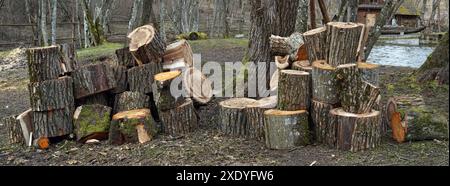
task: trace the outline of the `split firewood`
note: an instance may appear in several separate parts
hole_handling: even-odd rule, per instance
[[[123,66],[127,68],[131,68],[137,66],[137,64],[133,56],[130,51],[129,47],[124,47],[126,48],[117,49],[115,52],[116,55],[118,60],[118,65]]]
[[[28,86],[29,91],[30,95],[30,100],[31,108],[35,111],[45,111],[58,109],[62,109],[68,107],[74,107],[73,85],[73,81],[71,77],[62,77],[57,79],[31,83]]]
[[[373,111],[369,113],[363,114],[356,114],[345,112],[342,108],[338,108],[330,111],[330,130],[327,141],[331,142],[338,150],[342,150],[355,152],[369,149],[377,147],[381,141],[381,115],[379,111]]]
[[[357,64],[362,76],[363,80],[368,82],[376,86],[379,86],[379,74],[380,68],[379,70],[379,65],[375,64],[368,63],[362,62],[358,62]]]
[[[32,140],[31,133],[32,135],[33,129],[33,122],[32,124],[33,118],[33,113],[32,109],[30,109],[26,111],[18,116],[17,119],[19,122],[22,130],[23,138],[24,136],[24,141],[27,146],[31,146]]]
[[[318,28],[305,32],[303,35],[305,42],[307,53],[308,59],[311,63],[320,60],[325,60],[328,53],[328,48],[329,46],[326,40],[327,40],[327,32],[325,27],[320,27],[322,28]]]
[[[192,132],[199,127],[199,123],[197,114],[194,107],[192,99],[185,99],[185,102],[179,106],[173,109],[168,110],[159,112],[159,116],[162,122],[163,128],[163,132],[172,136],[181,136]]]
[[[151,25],[143,25],[145,26],[138,27],[127,36],[130,40],[129,47],[130,51],[137,63],[137,64],[141,65],[151,63],[157,63],[161,62],[163,56],[166,48],[166,44],[164,39],[160,35],[158,31]]]
[[[74,131],[76,138],[78,142],[84,143],[88,140],[93,139],[102,140],[107,138],[110,124],[111,111],[113,110],[109,107],[102,105],[95,104],[93,105],[84,105],[77,108],[73,116],[74,122]]]
[[[187,95],[193,99],[197,104],[204,105],[211,101],[213,94],[212,83],[206,76],[202,74],[202,72],[192,67],[183,72],[184,73],[183,80],[183,85]]]
[[[154,100],[156,105],[160,111],[164,111],[175,108],[185,101],[183,95],[179,95],[176,97],[172,94],[171,89],[172,84],[174,80],[181,77],[181,72],[179,71],[172,71],[170,72],[166,72],[160,73],[154,76],[155,81],[153,85],[153,92]]]
[[[277,102],[277,96],[272,96],[270,97],[264,98],[257,101],[253,103],[248,105],[245,109],[246,116],[248,129],[247,128],[248,133],[247,137],[251,139],[255,139],[259,140],[264,141],[264,112],[270,109],[272,109],[276,108]]]
[[[74,44],[69,43],[59,44],[59,49],[63,56],[64,60],[62,60],[63,69],[65,69],[65,72],[72,72],[78,68],[79,67],[78,62],[76,50]]]
[[[303,41],[302,34],[301,34],[297,32],[290,35],[292,36],[286,37],[282,37],[273,35],[269,38],[270,42],[271,54],[274,56],[287,56],[287,55],[291,56],[291,59],[295,60],[296,58],[298,49],[303,45]]]
[[[35,111],[33,113],[33,126],[34,130],[33,132],[33,136],[38,137],[55,137],[67,135],[72,133],[73,125],[72,117],[73,113],[73,110],[69,108],[56,110],[48,111],[39,111],[41,112]]]
[[[331,110],[335,108],[334,106],[329,104],[320,102],[318,101],[312,100],[311,109],[311,117],[313,124],[314,125],[312,125],[315,137],[315,140],[320,143],[331,144],[333,144],[333,142],[328,142],[327,139],[331,139],[327,136],[329,135],[329,131],[332,126],[330,126],[329,119],[330,118],[329,113]],[[336,133],[333,132],[332,131],[331,135]]]
[[[175,70],[172,68],[176,67],[180,67],[182,62],[183,63],[185,64],[181,65],[187,68],[193,66],[193,53],[189,43],[185,40],[184,39],[177,42],[171,44],[167,46],[166,51],[165,49],[163,68],[165,69],[169,67],[174,67],[166,70]]]
[[[115,99],[114,108],[114,113],[122,112],[130,110],[142,109],[149,108],[150,98],[150,97],[144,94],[137,92],[132,92],[128,91],[121,94],[116,95]]]
[[[154,81],[154,76],[157,74],[162,72],[162,67],[160,63],[150,63],[148,64],[143,65],[135,67],[134,67],[128,70],[127,75],[128,83],[130,91],[144,93],[142,94],[147,94],[152,93],[152,85]]]
[[[247,128],[247,119],[246,115],[245,110],[248,106],[254,104],[257,100],[246,98],[231,98],[233,99],[226,100],[219,103],[220,109],[219,114],[220,112],[220,131],[227,135],[238,137],[247,137],[248,133]]]
[[[306,110],[309,108],[310,100],[310,74],[306,72],[293,70],[282,70],[280,73],[278,89],[278,96],[277,109],[287,111]]]
[[[278,69],[283,70],[283,69],[287,69],[290,65],[289,60],[289,56],[275,56],[275,63]]]
[[[74,82],[74,93],[75,99],[78,99],[92,95],[103,92],[113,89],[117,86],[114,75],[113,71],[110,66],[104,63],[99,63],[97,64],[87,65],[81,67],[75,71],[72,77]]]
[[[25,141],[20,123],[20,122],[21,121],[17,120],[17,116],[10,116],[2,119],[2,123],[3,123],[6,129],[7,133],[7,139],[10,145],[17,144],[21,145],[25,143]]]
[[[360,42],[361,35],[363,30],[363,24],[347,22],[331,22],[327,24],[327,39],[326,43],[329,45],[328,52],[326,58],[327,63],[335,67],[344,64],[353,63],[357,62],[358,49]]]
[[[67,69],[64,69],[64,59],[62,54],[57,46],[51,46],[49,47],[43,47],[33,48],[27,49],[26,53],[27,55],[29,72],[30,82],[39,82],[49,80],[56,79],[60,76],[64,75],[67,71]]]
[[[112,119],[109,132],[109,143],[115,145],[121,145],[125,143],[145,143],[152,140],[156,137],[157,131],[156,126],[151,116],[150,110],[146,109],[141,109],[137,110],[134,110],[122,112],[115,114]]]
[[[314,100],[325,103],[333,105],[339,103],[338,84],[337,84],[335,68],[325,63],[325,61],[317,61],[313,63],[312,79],[313,83],[312,87],[313,87],[312,96]]]
[[[50,146],[50,142],[49,138],[45,137],[40,137],[34,140],[33,141],[34,147],[38,148],[39,149],[45,150],[49,148]]]
[[[272,110],[265,111],[265,136],[266,146],[271,149],[286,149],[293,148],[297,146],[305,146],[311,143],[311,134],[309,129],[308,116],[308,112],[304,110],[294,111],[284,111],[276,110],[272,109]]]

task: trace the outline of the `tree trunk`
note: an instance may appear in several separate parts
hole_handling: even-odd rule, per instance
[[[247,124],[248,126],[245,110],[246,107],[255,103],[257,100],[246,98],[233,98],[219,103],[220,107],[220,131],[227,135],[238,137],[247,137],[248,133],[247,128]]]
[[[430,24],[433,23],[435,20],[436,14],[436,10],[439,8],[441,0],[433,0],[433,1],[430,17],[428,23],[428,27],[429,27],[433,26]],[[432,30],[434,29],[432,28],[431,28]]]
[[[164,133],[173,136],[178,136],[187,134],[193,131],[198,128],[199,124],[198,117],[193,104],[192,100],[187,99],[184,103],[176,108],[170,110],[159,112],[160,118],[163,124],[163,129]]]
[[[132,110],[149,108],[150,98],[150,97],[144,94],[137,92],[124,92],[124,93],[116,95],[115,99],[114,108],[114,112],[112,113],[117,113]]]
[[[103,63],[99,63],[97,64],[87,65],[79,68],[75,71],[73,75],[74,87],[74,91],[75,99],[78,99],[92,95],[103,92],[113,89],[117,86],[114,76],[113,70],[107,64]]]
[[[57,2],[58,4],[57,0],[52,0],[52,11],[51,18],[52,16],[51,21],[51,28],[52,32],[51,34],[52,36],[51,41],[52,45],[56,45],[56,30],[57,14]]]
[[[357,12],[358,10],[359,0],[348,0],[348,11],[350,16],[349,17],[349,21],[347,22],[355,22],[356,24],[357,20]]]
[[[181,78],[181,72],[179,71],[170,71],[172,72],[168,72],[160,73],[154,76],[155,80],[155,81],[153,85],[153,92],[154,98],[156,105],[160,111],[165,111],[176,108],[177,107],[182,103],[186,102],[185,101],[184,96],[180,95],[176,97],[171,92],[171,87],[174,80],[178,78]]]
[[[63,67],[64,62],[57,46],[50,46],[52,47],[35,48],[31,48],[26,51],[27,55],[29,71],[30,82],[39,82],[48,80],[57,79],[61,75],[67,72]]]
[[[363,24],[348,23],[336,22],[332,22],[327,24],[327,42],[329,46],[328,54],[326,59],[327,63],[335,67],[342,64],[355,63],[357,62],[357,53],[363,29]]]
[[[125,143],[140,143],[142,144],[152,140],[156,137],[157,133],[156,125],[151,117],[150,110],[146,109],[141,109],[139,110],[133,110],[119,113],[114,115],[112,119],[109,131],[109,143],[115,145],[121,145]]]
[[[23,134],[19,120],[17,120],[17,116],[10,116],[2,119],[2,123],[3,123],[6,129],[7,136],[8,142],[11,145],[17,144],[20,145],[24,144],[25,142]]]
[[[130,91],[137,92],[145,94],[152,93],[152,85],[154,81],[154,75],[158,74],[158,73],[162,72],[162,68],[160,63],[150,63],[142,66],[139,66],[129,69],[127,73],[128,83]]]
[[[311,112],[311,116],[313,124],[313,129],[315,136],[315,140],[319,143],[331,144],[326,140],[331,139],[327,136],[334,134],[335,133],[329,133],[330,129],[332,126],[329,122],[329,117],[330,119],[329,112],[336,107],[333,107],[335,106],[329,104],[320,102],[318,101],[312,100]]]
[[[137,22],[138,11],[139,7],[141,4],[142,0],[134,0],[133,3],[131,17],[128,24],[128,33],[132,33],[130,32],[135,29],[137,24],[136,22]]]
[[[318,0],[318,3],[322,14],[323,22],[324,25],[331,21],[329,15],[328,16],[328,11],[326,6],[323,0]]]
[[[84,143],[88,140],[93,139],[102,140],[107,138],[107,134],[109,130],[111,113],[112,109],[106,106],[93,104],[95,105],[85,105],[81,106],[76,109],[73,117],[74,121],[74,131],[76,138],[78,142]]]
[[[325,60],[327,57],[328,52],[329,44],[327,41],[327,31],[325,27],[315,29],[305,32],[303,35],[305,43],[308,53],[308,58],[310,62],[311,63],[312,63],[319,60]]]
[[[34,111],[47,111],[61,109],[68,107],[74,107],[73,86],[73,82],[72,78],[68,77],[63,77],[56,80],[49,80],[40,82],[32,83],[28,85],[30,95],[30,99],[31,107]]]
[[[126,48],[117,49],[115,52],[116,55],[118,59],[118,64],[127,68],[131,68],[137,66],[137,64],[134,58],[129,49],[129,47],[124,47]]]
[[[72,118],[73,112],[72,108],[65,108],[65,109],[37,112],[39,111],[33,111],[33,120],[34,130],[33,135],[35,139],[41,137],[55,137],[67,135],[72,133],[72,123],[73,125]]]
[[[146,25],[136,29],[127,36],[130,40],[130,51],[133,56],[138,64],[141,65],[149,63],[157,63],[161,62],[163,55],[164,57],[164,52],[166,48],[166,44],[164,40],[160,36],[156,29],[150,25]]]
[[[448,75],[449,53],[449,47],[448,32],[447,32],[442,39],[439,44],[435,49],[432,54],[428,57],[424,64],[416,71],[419,82],[424,82],[437,79],[438,77],[440,83],[444,83],[448,84],[448,76],[445,76],[446,72]],[[443,72],[439,73],[439,71]]]
[[[335,19],[332,20],[335,21],[343,22],[348,19],[346,17],[347,8],[346,10],[346,8],[348,5],[348,0],[342,0],[339,7],[338,12],[338,14],[337,14]]]
[[[310,103],[310,74],[306,72],[291,70],[282,70],[280,73],[278,89],[278,100],[277,109],[285,111],[308,110]]]
[[[246,109],[245,107],[245,112],[247,120],[247,124],[248,128],[247,129],[248,133],[247,137],[251,139],[255,139],[259,140],[264,141],[264,112],[270,109],[272,109],[276,108],[277,102],[277,96],[271,96],[273,97],[269,97],[261,99],[251,104],[247,105]]]
[[[309,13],[310,11],[310,19],[311,29],[315,29],[317,28],[316,21],[316,13],[315,2],[314,0],[310,0]]]
[[[367,82],[373,85],[378,87],[379,85],[379,71],[380,73],[379,65],[375,64],[373,64],[360,62],[358,63],[357,63],[359,71],[361,72],[362,79]]]
[[[41,26],[41,32],[44,46],[48,46],[47,26],[47,0],[41,0],[41,23],[40,28]]]
[[[301,33],[305,33],[308,29],[308,0],[299,0],[299,4],[297,14],[296,22],[296,26],[295,30]]]
[[[308,117],[308,112],[303,110],[297,111],[287,111],[273,110],[269,110],[264,113],[265,117],[265,136],[266,146],[270,149],[286,149],[293,148],[297,146],[305,146],[311,143],[311,135],[309,130]]]
[[[159,16],[159,21],[160,23],[159,30],[161,37],[165,41],[167,40],[166,37],[165,23],[166,7],[165,8],[166,1],[164,0],[160,0],[159,3],[160,3]]]
[[[82,7],[84,11],[86,16],[87,24],[91,36],[93,36],[93,40],[94,46],[98,46],[103,44],[106,40],[102,26],[99,21],[99,19],[94,19],[94,15],[93,15],[88,2],[86,1],[88,0],[82,0]]]
[[[143,10],[142,16],[140,21],[140,25],[154,24],[153,25],[157,30],[159,30],[159,25],[157,21],[156,16],[154,13],[153,8],[153,0],[144,0],[143,3]]]
[[[313,85],[313,100],[333,105],[339,103],[338,88],[338,84],[337,84],[335,68],[325,63],[325,61],[317,61],[313,63],[312,77]]]

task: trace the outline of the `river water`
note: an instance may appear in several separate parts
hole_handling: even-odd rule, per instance
[[[419,38],[408,39],[404,39],[400,38],[398,39],[392,39],[386,40],[382,40],[377,43],[374,47],[368,60],[369,62],[383,65],[400,66],[418,68],[425,62],[427,58],[433,51],[434,47],[427,45],[419,45]]]

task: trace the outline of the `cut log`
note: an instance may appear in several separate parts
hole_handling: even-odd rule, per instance
[[[338,84],[337,84],[335,68],[325,63],[325,61],[317,61],[313,63],[312,79],[313,83],[312,88],[313,86],[313,99],[320,102],[329,104],[334,105],[339,103],[338,88]]]
[[[168,72],[160,73],[154,76],[155,81],[153,85],[153,95],[155,103],[157,107],[160,111],[164,111],[178,107],[180,104],[184,103],[185,98],[184,100],[183,94],[176,97],[172,94],[171,90],[172,82],[177,78],[181,78],[181,72],[179,71],[170,71],[172,72]]]
[[[269,38],[270,42],[271,54],[274,56],[292,56],[292,60],[296,58],[298,49],[303,45],[303,43],[302,34],[301,34],[297,32],[290,35],[292,36],[286,37],[282,37],[273,35]]]
[[[116,66],[111,66],[112,70],[113,71],[116,83],[116,87],[115,88],[111,90],[111,93],[117,94],[125,92],[128,88],[127,69],[127,68],[123,66],[118,65]]]
[[[379,88],[373,85],[362,80],[361,74],[356,64],[346,64],[340,65],[336,68],[336,76],[338,80],[339,88],[339,92],[340,102],[343,110],[346,112],[358,114],[369,113],[372,109],[377,100],[380,93]]]
[[[33,48],[27,49],[26,53],[27,55],[29,72],[30,82],[39,82],[49,80],[56,79],[60,76],[64,75],[66,71],[63,67],[63,57],[57,46],[51,46],[49,47],[45,47]]]
[[[137,63],[137,64],[141,65],[151,63],[157,63],[161,62],[165,52],[166,46],[165,40],[161,37],[159,33],[153,26],[149,25],[145,25],[137,28],[127,36],[130,40],[129,47],[130,51]]]
[[[163,59],[164,59],[164,61],[163,65],[166,66],[173,65],[182,61],[186,64],[186,67],[190,67],[193,66],[193,53],[189,43],[185,40],[184,39],[177,42],[171,44],[167,46]]]
[[[309,60],[307,46],[308,45],[304,44],[298,49],[297,54],[297,59],[296,57],[295,61],[300,61]]]
[[[33,141],[34,146],[39,149],[44,150],[48,149],[50,146],[50,142],[49,138],[45,137],[40,137],[34,140]]]
[[[333,142],[328,142],[327,139],[334,139],[327,136],[335,134],[335,132],[329,133],[329,131],[331,127],[329,121],[329,114],[330,110],[334,109],[334,106],[329,104],[320,102],[318,101],[312,100],[311,111],[311,117],[313,124],[313,129],[315,137],[315,139],[318,143],[333,144]]]
[[[187,95],[192,98],[195,102],[201,105],[204,105],[208,103],[212,99],[213,95],[212,83],[206,76],[202,74],[202,72],[192,67],[183,72],[183,85]]]
[[[393,139],[397,141],[399,143],[403,143],[406,139],[407,126],[402,125],[403,122],[402,121],[401,114],[398,112],[392,113],[390,125],[392,130],[392,135]]]
[[[59,44],[59,49],[62,54],[64,60],[60,61],[62,62],[62,67],[64,70],[64,72],[72,72],[78,68],[79,67],[78,62],[76,51],[76,49],[74,45],[69,43]]]
[[[31,134],[33,131],[33,122],[32,124],[33,118],[33,113],[31,109],[28,110],[18,116],[17,119],[20,123],[24,139],[24,141],[27,146],[31,146],[32,140]]]
[[[130,51],[129,47],[124,47],[126,48],[117,49],[115,52],[116,55],[118,60],[118,65],[123,66],[127,68],[131,68],[137,66],[137,64],[133,56]]]
[[[81,106],[76,109],[73,117],[74,121],[74,131],[76,138],[78,142],[84,143],[88,140],[93,139],[102,140],[107,138],[109,130],[111,113],[112,109],[109,107],[102,105],[94,104],[96,105],[85,105]]]
[[[246,116],[248,129],[247,128],[248,133],[247,137],[251,139],[255,139],[259,140],[264,141],[264,112],[270,109],[272,109],[276,108],[277,102],[277,96],[272,96],[270,97],[264,98],[257,101],[253,103],[248,105],[245,109]]]
[[[290,66],[289,61],[289,56],[275,56],[275,63],[277,67],[277,68],[281,70],[286,69]]]
[[[67,107],[74,107],[73,86],[73,81],[71,77],[63,77],[53,80],[48,80],[40,82],[30,83],[28,87],[30,95],[30,100],[31,108],[35,111],[46,111],[66,108]]]
[[[296,111],[284,111],[276,110],[272,109],[272,110],[265,111],[265,135],[266,147],[270,149],[288,149],[293,148],[297,146],[305,146],[311,143],[311,134],[309,129],[308,118],[308,112],[304,110]]]
[[[33,136],[37,138],[42,137],[55,137],[67,135],[72,133],[73,129],[72,114],[73,116],[72,110],[68,108],[64,109],[38,112],[36,111],[33,112],[33,121],[34,129]]]
[[[328,53],[328,48],[329,46],[326,40],[327,40],[327,32],[325,27],[321,27],[316,29],[315,29],[305,32],[303,35],[308,53],[308,59],[311,63],[312,62],[320,60],[325,60]]]
[[[312,72],[312,67],[308,60],[303,60],[305,61],[299,61],[295,62],[292,64],[292,68],[293,70],[297,70],[306,72],[310,73],[309,80],[310,78],[310,96],[312,99],[313,91],[312,93],[313,89]]]
[[[110,90],[116,88],[117,84],[115,80],[113,71],[110,66],[104,63],[95,64],[83,66],[76,70],[73,75],[74,87],[74,93],[75,99],[78,99],[92,95]]]
[[[250,105],[254,104],[257,100],[246,98],[231,98],[233,99],[226,100],[219,103],[220,109],[219,114],[220,112],[220,131],[227,135],[238,137],[247,137],[248,133],[247,120],[245,109]]]
[[[162,72],[162,67],[160,63],[151,63],[135,67],[128,70],[127,75],[128,83],[130,91],[143,93],[144,94],[152,93],[152,85],[154,81],[154,76],[159,73]]]
[[[7,133],[8,141],[10,145],[12,145],[16,144],[21,145],[25,143],[25,141],[19,120],[17,120],[17,116],[10,116],[2,119],[2,123],[3,123],[6,129]]]
[[[159,116],[162,122],[163,128],[163,133],[173,136],[181,136],[189,133],[193,131],[198,128],[199,124],[197,114],[194,107],[192,99],[186,99],[183,104],[173,109],[159,112]]]
[[[380,68],[379,70],[379,65],[375,64],[360,62],[357,63],[357,64],[362,76],[363,80],[372,84],[378,87],[379,85],[379,74]]]
[[[149,108],[150,99],[147,95],[137,92],[132,92],[128,91],[121,94],[116,95],[115,99],[114,108],[114,113],[122,112],[130,110],[142,109]]]
[[[293,70],[283,70],[280,72],[280,76],[278,88],[278,97],[277,108],[278,110],[289,111],[304,110],[308,110],[310,102],[310,74],[306,72]]]
[[[335,67],[344,64],[353,63],[357,62],[358,49],[364,25],[363,24],[347,22],[346,23],[342,22],[331,22],[327,24],[327,44],[329,45],[328,54],[326,58],[327,63]]]
[[[90,105],[97,104],[107,106],[111,105],[109,103],[109,98],[110,94],[107,92],[103,92],[101,93],[100,93],[92,95],[79,99],[76,100],[75,102],[76,102],[75,106]]]
[[[338,150],[342,150],[355,152],[377,147],[381,141],[381,116],[379,111],[373,111],[369,113],[365,114],[355,114],[346,112],[341,108],[337,108],[330,111],[330,126],[335,127],[336,135],[334,136],[330,135],[328,140],[331,142],[336,141],[335,146]],[[333,138],[335,137],[335,141]]]
[[[125,143],[140,143],[142,144],[152,140],[156,137],[157,133],[156,126],[152,118],[151,117],[150,110],[146,109],[141,109],[137,110],[134,110],[123,112],[118,113],[113,116],[109,132],[109,143],[115,145],[121,145]]]

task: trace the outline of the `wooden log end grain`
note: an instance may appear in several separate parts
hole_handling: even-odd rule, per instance
[[[287,69],[290,65],[289,60],[289,56],[275,56],[275,63],[278,69],[282,69],[280,70]]]
[[[232,98],[219,103],[220,109],[219,113],[220,121],[219,125],[220,127],[220,131],[227,135],[239,137],[247,137],[248,132],[247,129],[247,118],[245,112],[245,108],[252,104],[256,103],[256,100],[247,98]]]
[[[145,143],[152,140],[156,137],[157,133],[156,125],[151,117],[150,110],[146,109],[140,109],[136,110],[132,110],[118,113],[113,116],[112,119],[109,131],[109,143],[115,145],[121,145],[125,143]]]
[[[183,72],[184,73],[183,78],[183,85],[187,95],[192,98],[195,102],[196,103],[200,105],[205,105],[211,101],[213,97],[213,94],[212,83],[201,71],[192,67]]]
[[[138,27],[127,36],[130,40],[129,45],[129,49],[131,53],[139,66],[140,65],[151,63],[158,63],[162,60],[166,48],[166,44],[164,40],[160,35],[158,31],[151,25],[143,25],[145,26]]]
[[[192,67],[193,65],[193,53],[191,47],[187,41],[183,39],[183,40],[178,41],[167,46],[165,53],[163,58],[164,60],[163,66],[169,67],[179,66],[181,61],[185,64],[186,67]]]

